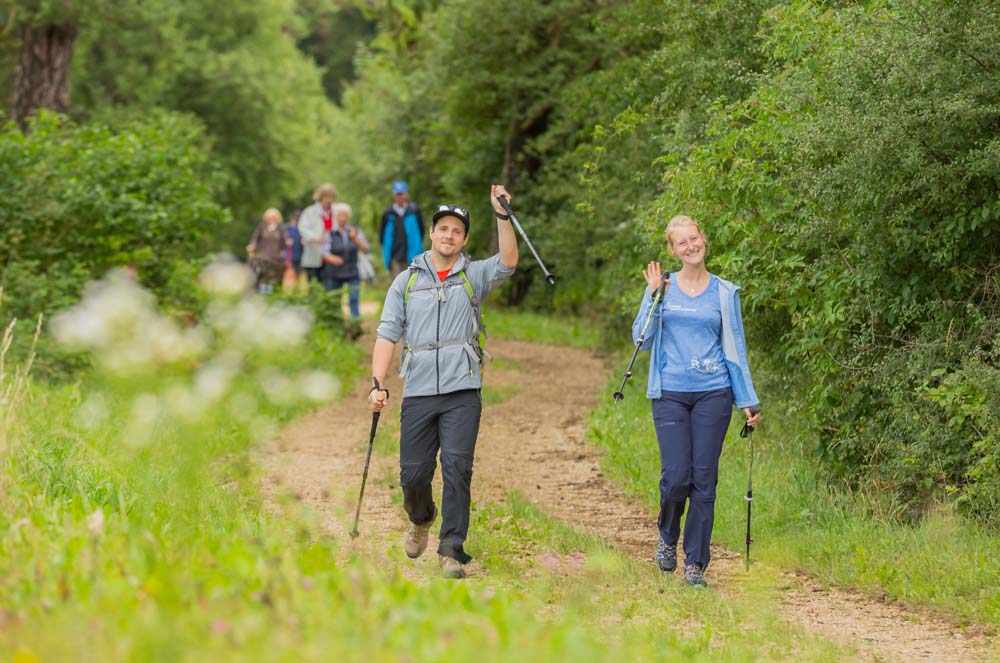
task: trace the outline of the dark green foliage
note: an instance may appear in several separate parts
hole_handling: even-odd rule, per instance
[[[478,0],[443,4],[423,16],[404,49],[375,39],[378,51],[363,60],[358,82],[348,88],[337,121],[346,158],[336,168],[349,190],[383,199],[390,178],[410,176],[419,202],[448,198],[472,205],[475,217],[485,216],[485,184],[499,177],[511,185],[530,234],[562,279],[555,292],[541,287],[528,257],[507,298],[546,308],[595,312],[610,329],[625,330],[641,288],[640,265],[664,253],[662,231],[669,216],[684,212],[706,222],[713,270],[746,286],[742,298],[753,343],[807,379],[807,400],[829,477],[895,494],[908,513],[919,513],[931,501],[954,495],[969,513],[991,520],[1000,501],[995,432],[998,312],[995,280],[1000,244],[1000,12],[995,4],[908,0],[872,4],[793,1],[587,3],[582,0],[498,5]],[[474,226],[474,253],[489,248],[478,226]]]
[[[11,124],[0,130],[0,283],[4,290],[2,319],[18,318],[21,322],[16,338],[23,347],[30,340],[33,323],[39,314],[48,315],[75,302],[87,281],[98,278],[110,269],[132,266],[143,283],[160,294],[181,294],[170,286],[177,264],[187,264],[205,252],[205,240],[229,220],[226,211],[216,202],[219,179],[203,146],[203,135],[197,124],[186,118],[160,113],[113,128],[96,123],[79,125],[46,113],[38,116],[26,136]],[[43,342],[42,372],[66,367],[68,359]]]
[[[163,113],[113,129],[96,123],[79,126],[51,115],[40,115],[26,136],[9,124],[0,134],[0,224],[5,229],[0,238],[0,264],[8,294],[17,293],[7,303],[9,314],[24,317],[61,308],[74,299],[86,281],[103,275],[110,268],[133,266],[142,282],[155,290],[167,283],[174,260],[189,260],[204,253],[204,240],[229,219],[217,202],[218,178],[202,145],[202,134],[195,122]]]

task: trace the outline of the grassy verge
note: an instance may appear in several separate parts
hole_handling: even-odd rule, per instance
[[[814,442],[797,417],[795,401],[777,377],[759,369],[760,392],[766,395],[766,425],[755,435],[754,494],[754,556],[783,568],[803,569],[821,580],[932,608],[965,621],[1000,627],[1000,537],[957,516],[945,506],[914,527],[877,514],[871,501],[830,488],[821,476],[813,456]],[[647,400],[644,394],[645,366],[639,366],[622,403],[604,403],[591,415],[589,438],[607,449],[605,464],[609,474],[655,509],[658,503],[659,455]],[[745,529],[745,500],[749,448],[737,435],[741,417],[735,417],[721,462],[716,515],[715,540],[733,549],[742,549]]]
[[[112,416],[95,425],[80,416],[93,390],[102,389],[106,407],[113,412],[131,405],[137,385],[154,390],[160,376],[130,380],[128,392],[87,380],[71,386],[32,385],[27,406],[5,427],[10,448],[2,458],[0,510],[0,651],[20,661],[78,658],[82,651],[95,660],[241,659],[246,660],[562,660],[696,660],[776,658],[804,651],[814,660],[835,660],[838,652],[827,644],[784,627],[749,604],[695,593],[607,550],[601,543],[554,523],[518,498],[475,509],[476,554],[491,572],[484,580],[456,583],[433,577],[410,580],[401,575],[407,560],[387,566],[356,558],[344,563],[336,545],[308,519],[271,515],[262,508],[259,479],[251,458],[261,419],[223,407],[192,424],[163,425],[139,446],[122,437],[122,420]],[[285,370],[324,360],[345,369],[356,364],[362,349],[340,342],[286,356]],[[305,406],[269,404],[252,379],[238,385],[245,405],[257,397],[255,414],[279,423],[302,411]],[[544,554],[557,566],[569,558],[570,567],[550,569],[537,561]],[[355,378],[350,369],[337,374],[344,383]]]
[[[492,306],[488,302],[484,308],[484,321],[490,336],[521,341],[594,349],[600,347],[601,335],[597,326],[584,319],[558,317],[531,312]]]

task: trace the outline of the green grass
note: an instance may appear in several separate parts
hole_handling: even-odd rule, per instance
[[[148,376],[125,392],[90,379],[68,386],[33,385],[28,408],[7,429],[11,446],[0,467],[0,593],[3,599],[0,652],[17,660],[70,659],[84,651],[95,660],[171,661],[181,659],[303,660],[580,660],[742,660],[783,657],[804,651],[814,660],[836,660],[838,652],[828,645],[775,622],[770,615],[712,594],[696,594],[545,516],[519,498],[476,508],[472,550],[488,569],[487,577],[456,584],[431,575],[409,580],[401,574],[408,562],[398,550],[392,565],[355,557],[344,563],[336,542],[323,535],[317,520],[293,509],[275,515],[263,510],[258,471],[251,460],[256,437],[253,421],[222,407],[196,424],[163,426],[142,446],[127,445],[119,417],[88,428],[79,419],[79,408],[94,390],[103,389],[112,412],[127,407],[137,385],[153,390],[164,377]],[[572,579],[537,562],[547,550],[553,555],[580,553],[582,563]],[[351,366],[363,350],[342,342],[321,352],[329,363]],[[261,413],[281,422],[304,410],[302,406],[273,407],[260,400]],[[304,353],[287,361],[314,362],[317,355]],[[238,388],[255,393],[250,380]],[[339,376],[345,381],[356,378],[349,370]]]
[[[871,500],[831,488],[823,479],[814,454],[815,440],[802,424],[794,399],[786,393],[777,378],[758,369],[758,380],[766,400],[765,425],[755,434],[753,556],[781,568],[802,569],[827,583],[860,588],[872,593],[937,610],[964,621],[1000,627],[1000,536],[963,519],[945,506],[915,526],[879,516]],[[605,465],[609,475],[646,501],[652,511],[658,503],[659,455],[648,402],[644,394],[646,365],[638,367],[621,403],[604,402],[591,416],[588,438],[607,449]],[[749,448],[737,435],[743,416],[735,415],[722,457],[716,509],[715,540],[735,550],[743,550],[746,510],[745,501]]]
[[[490,304],[488,300],[484,307],[484,323],[490,336],[508,339],[554,345],[560,345],[590,349],[599,349],[601,342],[601,334],[597,324],[585,319],[550,316],[534,312],[501,307]]]
[[[490,572],[484,583],[519,594],[523,609],[558,620],[569,619],[581,633],[590,635],[580,655],[623,660],[785,660],[796,656],[810,661],[843,660],[848,652],[785,623],[778,614],[777,588],[781,583],[774,574],[755,574],[740,581],[740,595],[687,587],[678,576],[664,576],[649,562],[637,561],[597,539],[573,529],[544,514],[518,494],[512,494],[503,502],[475,507],[468,549]]]

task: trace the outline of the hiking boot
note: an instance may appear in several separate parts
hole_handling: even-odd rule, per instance
[[[686,562],[684,569],[684,578],[688,585],[693,586],[708,586],[704,578],[704,568],[695,563],[687,564]]]
[[[445,578],[456,579],[461,579],[465,577],[465,571],[462,564],[457,560],[451,557],[439,555],[439,561],[441,565],[443,575]]]
[[[670,545],[660,542],[656,550],[655,559],[660,570],[666,573],[671,573],[677,568],[677,545]]]
[[[428,541],[428,533],[432,523],[421,524],[421,525],[411,523],[410,527],[404,541],[404,548],[407,555],[410,559],[415,559],[421,556],[427,547]]]

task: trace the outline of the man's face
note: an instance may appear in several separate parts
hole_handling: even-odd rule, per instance
[[[432,229],[430,234],[432,249],[441,256],[449,258],[458,254],[464,247],[467,239],[464,225],[459,218],[452,216],[444,216],[438,220]]]
[[[409,201],[409,196],[407,192],[402,192],[394,194],[394,203],[399,206],[405,206]]]

